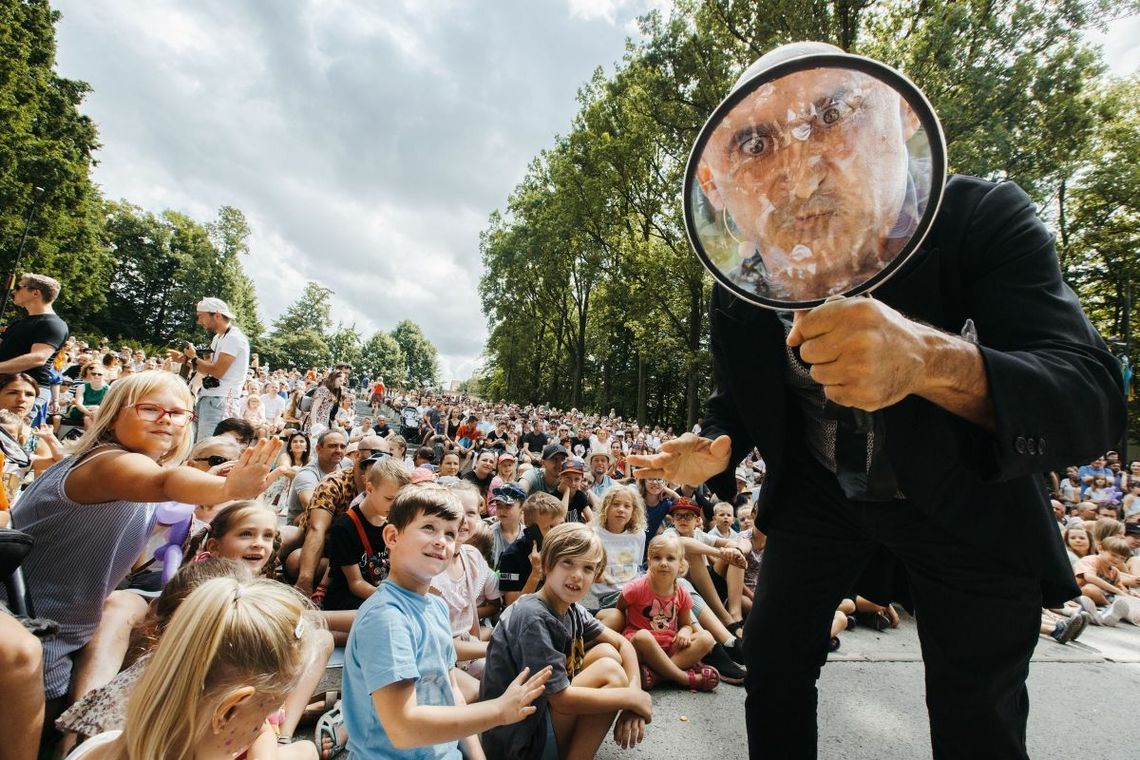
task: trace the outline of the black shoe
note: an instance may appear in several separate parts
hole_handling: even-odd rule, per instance
[[[841,643],[839,637],[832,637],[830,641],[829,647],[829,651],[833,652],[837,651],[840,647]]]
[[[738,665],[743,666],[745,663],[742,641],[740,638],[736,638],[732,646],[730,647],[722,647],[730,658]]]
[[[739,685],[743,684],[747,671],[730,658],[728,649],[718,642],[703,660],[705,664],[713,666],[720,672],[720,681],[733,685]]]

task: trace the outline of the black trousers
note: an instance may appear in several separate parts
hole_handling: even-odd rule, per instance
[[[794,503],[787,497],[771,517],[754,606],[745,628],[747,679],[746,717],[751,760],[796,760],[817,758],[817,679],[826,660],[833,614],[842,598],[851,595],[859,578],[884,547],[906,566],[926,671],[925,684],[934,759],[1028,759],[1024,743],[1029,702],[1025,684],[1030,658],[1039,635],[1041,600],[1040,580],[1006,566],[1002,559],[947,535],[910,502],[850,502],[842,497],[832,479],[827,485],[797,480]],[[964,619],[987,621],[981,626],[963,626]],[[987,530],[984,518],[977,518],[979,532]],[[888,683],[874,683],[867,688],[890,688]],[[873,599],[883,605],[892,599]]]

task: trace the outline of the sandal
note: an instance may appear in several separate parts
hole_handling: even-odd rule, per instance
[[[715,668],[707,665],[700,664],[686,671],[689,679],[689,684],[690,692],[710,692],[716,689],[720,681],[720,674]],[[698,684],[698,676],[700,680]]]
[[[657,683],[657,675],[652,669],[645,665],[640,666],[641,685],[643,690],[648,691],[654,688]]]
[[[725,627],[734,638],[743,639],[743,632],[744,620],[740,619],[726,624]]]
[[[341,702],[339,699],[333,708],[320,717],[316,725],[315,738],[322,760],[330,760],[345,750],[347,742],[342,742],[338,733],[338,729],[347,737],[345,730],[344,720],[341,708]],[[328,747],[326,751],[326,738]]]

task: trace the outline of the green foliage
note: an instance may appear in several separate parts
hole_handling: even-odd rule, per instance
[[[358,364],[372,379],[383,379],[387,387],[399,387],[405,385],[407,368],[405,357],[399,343],[389,333],[377,331],[363,344]]]
[[[303,370],[314,367],[328,367],[331,363],[332,355],[325,337],[314,330],[306,328],[295,332],[276,332],[262,342],[260,353],[263,363],[274,368],[286,367]]]
[[[311,331],[327,341],[329,329],[332,325],[331,314],[331,297],[334,293],[331,289],[310,281],[306,285],[304,290],[297,300],[286,309],[273,325],[273,335]]]
[[[327,342],[331,353],[333,363],[347,362],[355,369],[359,366],[362,354],[362,337],[355,327],[341,324],[330,334]]]
[[[391,333],[391,337],[398,346],[404,359],[405,372],[403,382],[410,387],[419,387],[425,384],[436,385],[439,381],[438,354],[436,348],[424,335],[421,329],[416,323],[409,320],[402,320]]]
[[[100,243],[101,212],[98,192],[89,177],[93,151],[98,147],[95,125],[77,109],[89,88],[86,83],[60,78],[54,73],[55,57],[54,24],[59,19],[46,0],[0,0],[0,265],[5,273],[14,267],[19,241],[30,211],[35,208],[19,269],[51,274],[64,286],[56,308],[76,328],[89,327],[86,317],[104,306],[111,256]]]

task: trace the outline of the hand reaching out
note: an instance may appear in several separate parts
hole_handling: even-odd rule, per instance
[[[636,478],[661,478],[691,486],[698,486],[728,468],[731,451],[731,439],[724,435],[712,441],[686,432],[678,438],[662,443],[660,454],[633,455],[627,456],[627,462],[639,468],[635,473]]]
[[[525,667],[497,700],[500,706],[500,725],[507,725],[515,723],[534,713],[537,709],[531,704],[544,692],[545,686],[552,673],[552,668],[547,666],[528,679],[529,669]]]

